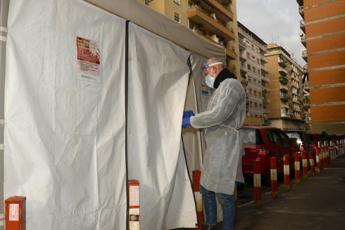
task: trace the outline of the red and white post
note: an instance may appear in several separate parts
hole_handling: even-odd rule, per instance
[[[128,182],[129,202],[129,230],[140,230],[140,224],[139,219],[140,215],[139,208],[140,210],[139,193],[139,181],[135,180],[129,180]]]
[[[319,150],[318,146],[314,145],[315,156],[316,162],[316,170],[315,168],[316,173],[320,173],[321,169],[320,154],[320,148]]]
[[[254,170],[253,179],[254,185],[253,194],[254,198],[255,206],[258,206],[257,207],[261,205],[261,165],[260,158],[257,158],[254,162]]]
[[[278,190],[277,173],[277,161],[276,157],[271,157],[270,160],[270,169],[271,187],[271,192],[272,198],[276,198],[277,196]]]
[[[288,154],[286,154],[283,156],[284,172],[284,183],[285,191],[289,191],[290,189],[290,159]]]
[[[301,180],[300,165],[300,160],[298,152],[297,151],[294,155],[294,163],[295,179],[295,184],[299,184]]]
[[[309,155],[309,161],[311,176],[314,176],[315,174],[315,166],[314,157],[312,152],[310,152]]]
[[[203,213],[203,205],[202,196],[200,192],[200,184],[201,172],[200,170],[196,170],[194,171],[193,172],[193,187],[195,199],[196,203],[197,211],[198,227],[194,229],[202,230],[203,229],[202,225]]]
[[[303,178],[306,179],[307,179],[308,175],[307,176],[308,162],[307,153],[304,149],[303,147],[302,152],[302,166]]]

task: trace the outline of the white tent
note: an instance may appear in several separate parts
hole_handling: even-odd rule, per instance
[[[139,179],[141,186],[141,229],[164,229],[195,226],[196,220],[194,201],[187,170],[185,156],[181,152],[181,124],[190,70],[187,64],[188,57],[193,53],[192,69],[198,68],[204,56],[223,56],[223,49],[204,40],[187,29],[134,1],[106,0],[90,1],[93,5],[80,0],[11,0],[9,12],[6,63],[5,118],[5,196],[22,195],[27,197],[27,229],[75,229],[126,229],[127,199],[127,179]]]

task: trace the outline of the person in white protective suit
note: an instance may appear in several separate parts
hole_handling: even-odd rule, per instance
[[[236,179],[238,176],[242,176],[242,170],[239,166],[240,156],[243,151],[242,142],[240,139],[239,130],[243,125],[246,113],[246,94],[244,89],[241,84],[229,70],[225,68],[223,63],[215,58],[210,58],[204,66],[205,82],[208,86],[215,89],[208,103],[206,111],[194,115],[191,111],[184,112],[183,122],[182,127],[191,126],[195,128],[205,129],[206,150],[202,170],[200,191],[203,197],[204,209],[204,221],[205,229],[216,229],[217,219],[216,195],[219,199],[223,210],[223,230],[234,229],[235,207],[233,197]]]

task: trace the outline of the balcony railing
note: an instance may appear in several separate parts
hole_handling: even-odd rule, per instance
[[[285,86],[281,86],[280,89],[280,91],[283,93],[287,93],[288,91],[288,87],[284,85]]]
[[[305,32],[305,24],[304,20],[301,20],[300,22],[300,26],[301,30]]]
[[[304,16],[304,6],[299,6],[299,13],[303,18]]]
[[[226,56],[229,57],[230,60],[235,60],[237,56],[235,50],[233,49],[228,49],[227,47],[226,52]]]
[[[278,59],[278,63],[281,67],[285,68],[286,67],[286,63],[280,56]]]
[[[308,64],[306,64],[303,66],[303,70],[304,74],[307,74],[308,72]]]
[[[289,80],[285,77],[281,76],[279,78],[280,83],[284,85],[287,85],[288,81]]]
[[[279,72],[282,76],[286,76],[288,74],[287,70],[283,68],[279,68],[278,72],[279,70]]]
[[[301,42],[305,47],[306,45],[306,36],[304,33],[300,35],[301,41]]]
[[[232,12],[226,8],[219,2],[215,0],[201,0],[203,1],[197,0],[192,0],[191,2],[210,12],[214,12],[216,18],[221,21],[225,23],[232,21],[234,16]]]
[[[206,14],[203,10],[195,6],[189,9],[188,8],[187,14],[190,21],[196,24],[202,25],[203,28],[208,31],[212,33],[217,35],[225,40],[225,41],[234,40],[235,36],[233,31],[227,28],[223,25],[210,16]]]
[[[307,55],[307,50],[303,50],[302,53],[302,58],[306,61],[307,61],[308,53]]]
[[[281,101],[286,102],[290,101],[289,100],[289,96],[286,94],[281,94],[280,97]]]

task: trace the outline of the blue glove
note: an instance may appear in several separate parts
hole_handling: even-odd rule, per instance
[[[194,116],[194,114],[192,110],[187,110],[183,112],[183,118],[188,117]]]
[[[185,128],[191,125],[190,121],[190,117],[184,117],[182,123],[182,128]]]

